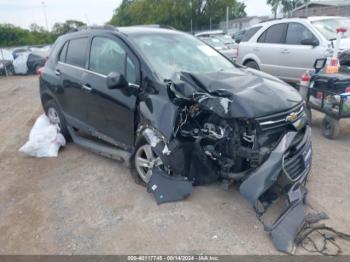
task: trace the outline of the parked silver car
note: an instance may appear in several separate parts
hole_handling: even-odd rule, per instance
[[[197,37],[218,51],[231,60],[236,60],[237,56],[237,50],[238,46],[232,38],[232,37],[226,34],[221,30],[217,30],[215,31],[208,31],[199,33],[195,35]]]
[[[350,19],[342,17],[311,17],[307,18],[293,18],[270,21],[258,24],[248,30],[243,37],[239,45],[237,63],[271,74],[289,82],[295,82],[299,81],[301,75],[307,70],[313,71],[314,61],[319,58],[323,58],[331,55],[333,51],[334,43],[336,36],[336,29],[340,27],[347,28],[348,32],[344,35],[341,46],[341,50],[350,49]]]

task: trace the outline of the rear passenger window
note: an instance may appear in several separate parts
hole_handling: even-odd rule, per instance
[[[295,45],[301,45],[301,41],[307,39],[315,39],[315,37],[304,25],[297,23],[290,23],[288,26],[287,34],[286,39],[286,44]]]
[[[260,27],[254,27],[246,31],[243,35],[241,39],[241,42],[246,42],[250,40],[255,34],[257,32],[261,29],[261,25]]]
[[[280,24],[274,25],[270,27],[259,37],[258,42],[261,43],[282,43],[284,42],[285,34],[285,30],[286,24],[284,23],[282,24]]]
[[[88,44],[88,38],[80,38],[78,39],[73,39],[69,41],[68,49],[66,59],[66,63],[77,66],[81,67],[85,67],[86,57],[86,51]]]
[[[68,45],[68,40],[64,45],[62,49],[61,50],[59,57],[59,61],[64,62],[65,62],[66,58],[67,49]]]

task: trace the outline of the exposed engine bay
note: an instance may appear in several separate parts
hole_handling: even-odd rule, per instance
[[[237,109],[237,97],[224,89],[209,90],[205,87],[200,88],[200,79],[192,75],[182,74],[175,80],[168,80],[167,85],[167,90],[173,104],[163,109],[168,120],[174,115],[172,132],[162,132],[147,122],[140,126],[138,132],[143,134],[155,153],[161,160],[160,164],[154,168],[153,174],[148,185],[148,190],[153,193],[158,204],[166,202],[182,200],[192,193],[192,185],[203,185],[222,181],[227,185],[235,182],[240,184],[240,192],[252,205],[256,211],[258,219],[264,223],[266,231],[270,232],[274,243],[278,250],[288,252],[293,244],[294,239],[304,220],[303,203],[307,192],[304,186],[311,167],[312,150],[310,137],[311,133],[304,110],[303,102],[295,103],[293,107],[283,111],[266,116],[250,117],[256,112],[248,111],[244,116],[244,108]],[[288,204],[280,217],[272,224],[265,224],[262,218],[267,209],[278,200],[282,196],[286,197]],[[247,105],[250,110],[255,105]],[[173,112],[169,112],[169,108],[174,108]]]

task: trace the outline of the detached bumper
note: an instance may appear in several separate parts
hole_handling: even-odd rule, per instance
[[[272,225],[264,225],[266,231],[271,233],[273,242],[277,249],[284,252],[290,251],[293,246],[295,236],[303,225],[305,216],[303,203],[306,194],[306,190],[303,186],[311,169],[312,156],[311,135],[311,128],[307,126],[302,138],[297,138],[297,132],[290,132],[285,135],[266,161],[258,168],[241,184],[240,189],[241,194],[252,204],[256,211],[259,218],[264,214],[269,206],[264,203],[264,196],[277,184],[280,189],[279,194],[287,194],[288,198],[288,205],[284,211]],[[299,143],[295,144],[296,139]]]

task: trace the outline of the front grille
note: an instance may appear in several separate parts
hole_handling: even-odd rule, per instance
[[[264,117],[258,118],[257,120],[262,131],[266,131],[275,129],[279,129],[284,127],[291,123],[292,123],[300,119],[304,114],[304,108],[302,104],[301,104],[296,107],[295,107],[290,110],[280,113]],[[296,118],[292,121],[288,120],[289,115],[290,116],[292,115]]]
[[[308,167],[310,163],[308,160],[311,153],[311,143],[308,137],[309,137],[308,131],[304,128],[304,130],[300,131],[295,137],[288,151],[284,154],[283,161],[283,169],[285,174],[293,181],[298,179],[304,172]]]
[[[287,175],[293,180],[297,179],[300,175],[301,174],[302,174],[306,167],[305,168],[304,160],[302,155],[300,155],[295,158],[285,158],[284,161],[284,170]]]

